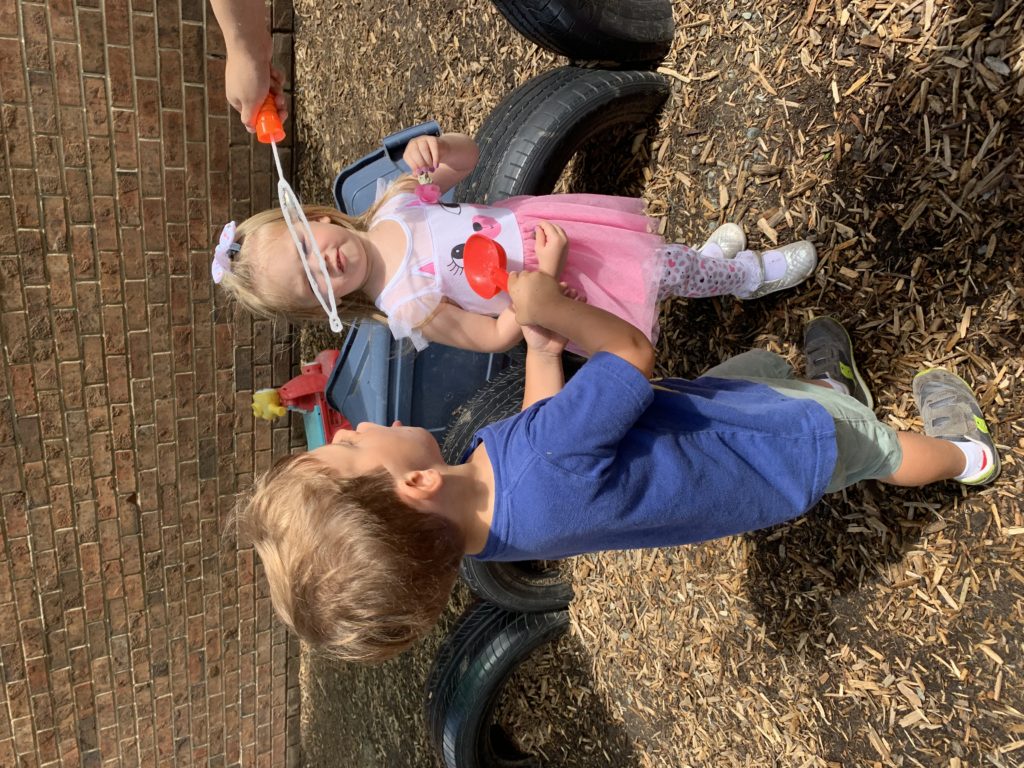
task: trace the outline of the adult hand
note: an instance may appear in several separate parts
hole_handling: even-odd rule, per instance
[[[283,93],[283,74],[268,62],[260,62],[247,54],[238,53],[228,56],[225,72],[225,92],[228,101],[234,109],[240,113],[241,121],[249,133],[255,133],[254,125],[256,116],[268,93],[272,93],[275,98],[275,104],[280,118],[283,123],[288,116],[286,99]]]

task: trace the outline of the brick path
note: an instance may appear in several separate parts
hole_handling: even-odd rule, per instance
[[[205,0],[0,0],[0,87],[3,139],[0,161],[0,489],[3,545],[0,558],[0,765],[294,765],[299,762],[297,650],[272,618],[265,584],[251,550],[238,551],[224,523],[235,493],[296,441],[286,425],[254,425],[249,409],[252,389],[286,381],[294,364],[286,332],[235,313],[215,298],[209,278],[210,244],[222,224],[273,202],[270,152],[251,141],[223,100],[223,43]],[[291,1],[274,9],[278,51],[290,49]]]

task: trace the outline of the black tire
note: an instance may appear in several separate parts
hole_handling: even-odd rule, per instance
[[[474,558],[464,558],[459,572],[467,585],[477,596],[512,611],[535,612],[552,611],[566,608],[574,597],[571,585],[563,580],[562,575],[556,567],[539,567],[537,562],[518,563],[481,561]],[[460,462],[474,434],[481,427],[520,412],[525,384],[525,369],[517,365],[507,369],[490,381],[463,405],[456,410],[448,427],[441,453],[448,463]]]
[[[491,720],[495,706],[505,683],[514,668],[536,648],[565,631],[570,621],[566,611],[526,614],[510,612],[490,603],[476,602],[468,608],[440,648],[425,687],[425,713],[429,736],[441,754],[447,768],[523,768],[540,765],[536,760],[518,750],[513,743]]]
[[[541,612],[566,609],[574,597],[572,585],[565,580],[557,567],[541,567],[540,562],[518,562],[500,563],[464,558],[460,566],[460,575],[470,589],[481,598],[500,605],[506,609],[524,612]]]
[[[525,386],[525,367],[518,365],[509,367],[490,380],[463,404],[457,407],[447,428],[441,450],[443,457],[448,464],[459,463],[475,432],[484,426],[517,413],[521,410]]]
[[[455,190],[456,200],[490,203],[518,195],[538,195],[550,193],[569,160],[592,137],[617,125],[644,122],[655,113],[669,95],[669,82],[658,73],[641,71],[613,71],[566,66],[541,74],[515,89],[498,105],[483,124],[477,137],[480,155],[476,168]]]
[[[492,0],[494,5],[517,31],[537,45],[572,59],[612,61],[624,64],[650,63],[663,59],[671,49],[674,31],[671,0]]]

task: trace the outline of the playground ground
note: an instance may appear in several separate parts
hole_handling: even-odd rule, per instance
[[[669,238],[693,243],[723,220],[743,223],[755,248],[809,236],[817,244],[822,265],[812,279],[792,292],[746,304],[727,299],[671,302],[663,311],[658,372],[691,377],[729,355],[754,346],[775,349],[798,363],[802,324],[814,315],[833,314],[850,328],[883,418],[896,427],[920,428],[909,387],[915,371],[935,364],[952,368],[976,387],[1003,454],[1003,474],[993,486],[971,492],[949,483],[923,490],[899,490],[868,483],[827,499],[798,521],[769,531],[684,548],[579,557],[567,565],[576,589],[570,633],[518,670],[499,708],[499,719],[522,744],[552,766],[1007,766],[1024,763],[1024,702],[1020,638],[1024,635],[1024,425],[1021,420],[1024,334],[1024,15],[1021,1],[963,2],[676,1],[676,40],[662,67],[674,91],[660,118],[591,148],[564,181],[566,188],[644,196]],[[536,74],[565,62],[520,38],[485,0],[336,3],[298,0],[294,79],[302,197],[327,203],[333,173],[398,128],[434,117],[448,130],[475,131],[504,93]],[[420,648],[380,668],[358,669],[303,654],[303,747],[307,765],[400,766],[438,766],[422,724],[422,684],[447,621]]]

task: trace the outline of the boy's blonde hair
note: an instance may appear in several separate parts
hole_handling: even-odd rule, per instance
[[[398,498],[393,477],[385,471],[346,480],[308,453],[286,457],[256,481],[251,494],[238,505],[236,515],[240,541],[251,543],[262,561],[276,614],[302,639],[348,661],[368,662],[385,661],[401,652],[430,630],[444,609],[457,576],[464,540],[460,531],[445,517],[412,509]]]
[[[242,247],[233,257],[230,271],[225,273],[220,284],[239,304],[252,313],[278,320],[325,320],[325,313],[319,305],[299,305],[283,294],[275,292],[274,287],[257,283],[256,257],[265,252],[283,235],[287,236],[287,229],[281,209],[276,207],[255,214],[239,224],[234,239]],[[320,205],[302,205],[306,218],[311,222],[326,217],[334,224],[353,231],[363,233],[367,232],[380,207],[397,193],[414,189],[416,181],[407,175],[392,184],[388,191],[364,213],[358,216],[350,216],[334,208]],[[344,323],[365,317],[385,320],[370,298],[359,291],[336,299],[339,316]]]

